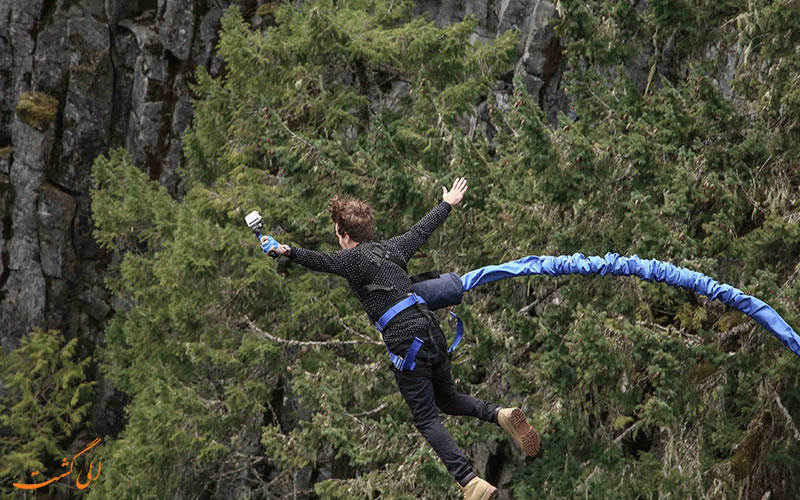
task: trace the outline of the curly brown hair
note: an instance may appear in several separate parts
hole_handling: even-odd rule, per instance
[[[370,205],[359,199],[353,197],[336,195],[331,199],[329,208],[331,217],[335,224],[338,224],[339,234],[345,234],[349,235],[351,239],[360,242],[371,240],[374,235],[374,219]]]

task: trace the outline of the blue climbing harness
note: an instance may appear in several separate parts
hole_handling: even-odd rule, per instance
[[[432,301],[430,305],[419,294],[412,292],[404,295],[380,314],[377,320],[371,317],[377,329],[382,333],[394,319],[402,312],[412,307],[424,304],[430,309],[434,309],[449,305],[460,303],[462,285],[459,277],[454,273],[440,277],[438,272],[428,272],[409,277],[414,287],[421,286],[420,290],[438,290],[430,295]],[[366,272],[356,293],[364,300],[369,293],[377,290],[388,291],[396,290],[393,286],[386,287],[373,283],[379,268],[387,261],[398,266],[407,274],[406,264],[403,259],[389,251],[383,244],[370,242],[365,245],[370,249],[371,259],[370,266]],[[416,365],[416,356],[424,341],[416,336],[404,358],[387,350],[393,365],[399,370],[413,370]],[[449,355],[459,344],[463,335],[463,323],[453,311],[449,312],[457,321],[457,330],[455,340],[448,350]],[[425,288],[424,283],[437,283],[436,286]],[[423,310],[428,315],[432,314],[428,311]],[[431,322],[436,318],[431,315]]]
[[[395,317],[401,312],[411,307],[421,304],[426,304],[425,300],[417,294],[412,292],[388,308],[374,323],[379,332],[382,332],[391,321]],[[387,349],[393,365],[399,370],[413,370],[416,365],[416,356],[424,341],[418,337],[415,337],[407,353],[405,358],[393,353]],[[456,318],[457,322],[456,335],[452,344],[448,349],[448,354],[452,352],[459,344],[463,336],[463,324],[461,319],[454,313],[450,311],[451,315]]]

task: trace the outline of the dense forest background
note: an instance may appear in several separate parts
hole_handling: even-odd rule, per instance
[[[415,13],[414,1],[357,0],[265,4],[270,27],[253,31],[236,5],[225,11],[217,51],[225,63],[223,75],[214,78],[201,66],[195,72],[193,123],[183,136],[183,192],[176,196],[138,167],[125,149],[113,149],[94,160],[91,194],[96,240],[114,263],[104,281],[109,292],[125,305],[109,321],[96,357],[104,377],[129,398],[120,435],[103,437],[92,458],[104,464],[98,481],[85,491],[50,486],[33,494],[94,499],[184,498],[457,499],[460,489],[410,422],[410,414],[393,381],[383,343],[342,279],[265,257],[243,220],[246,213],[257,208],[277,241],[325,251],[337,250],[326,203],[336,193],[358,196],[373,204],[379,239],[404,231],[432,208],[455,177],[466,176],[471,186],[465,198],[412,262],[408,271],[460,272],[533,254],[636,254],[696,270],[769,302],[793,326],[800,326],[800,2],[792,0],[665,1],[557,1],[550,24],[556,36],[553,46],[567,107],[549,116],[514,69],[522,36],[513,29],[493,40],[474,40],[475,18],[441,28]],[[466,418],[445,417],[445,423],[480,473],[510,499],[796,499],[800,483],[800,359],[747,316],[686,291],[627,277],[515,278],[472,290],[457,309],[467,333],[454,358],[453,374],[464,393],[523,408],[543,438],[542,452],[533,459],[522,456],[500,428]],[[1,363],[8,392],[1,421],[16,432],[2,441],[3,498],[27,498],[9,485],[34,469],[53,472],[68,451],[62,436],[93,429],[87,406],[93,384],[72,340],[54,330],[35,330]]]

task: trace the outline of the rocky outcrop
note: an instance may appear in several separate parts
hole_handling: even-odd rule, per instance
[[[16,346],[20,337],[35,326],[58,328],[77,335],[80,331],[94,331],[94,338],[113,308],[102,287],[102,277],[106,260],[92,239],[88,191],[93,158],[113,147],[126,145],[139,165],[179,196],[176,171],[182,160],[181,136],[193,115],[187,82],[197,64],[207,65],[212,73],[222,67],[211,52],[216,41],[220,16],[229,3],[194,0],[93,0],[45,2],[41,0],[3,0],[0,9],[0,41],[0,255],[0,342],[6,350]]]
[[[519,30],[521,55],[513,70],[513,75],[521,74],[528,93],[537,98],[539,104],[545,111],[549,122],[555,125],[557,113],[561,112],[569,114],[569,103],[561,85],[561,78],[567,59],[562,57],[564,46],[554,32],[549,20],[558,16],[553,1],[547,0],[502,0],[496,3],[483,0],[446,0],[423,2],[423,9],[430,14],[438,26],[445,26],[461,20],[466,16],[475,16],[478,23],[472,42],[493,39],[511,29]],[[482,116],[480,108],[477,113]],[[484,119],[488,119],[488,113]]]
[[[28,92],[21,94],[12,126],[11,137],[15,146],[8,175],[6,201],[3,232],[8,238],[4,243],[2,302],[0,304],[0,322],[8,333],[25,332],[42,323],[45,317],[46,287],[44,272],[41,262],[38,224],[42,217],[40,206],[40,191],[46,180],[45,171],[50,163],[50,156],[54,142],[55,118],[58,103],[54,98],[45,94]],[[4,349],[8,350],[16,346],[16,338],[4,335],[0,340]]]
[[[109,297],[102,283],[109,257],[93,241],[89,193],[91,167],[95,157],[113,147],[126,146],[141,167],[165,184],[174,196],[180,196],[176,171],[182,160],[181,135],[193,117],[188,82],[197,64],[205,65],[213,75],[223,67],[212,52],[216,43],[221,15],[231,2],[192,0],[58,0],[0,0],[0,119],[0,345],[7,351],[17,347],[20,338],[35,327],[56,328],[79,338],[85,357],[102,338],[102,326],[121,302]],[[121,421],[119,399],[105,386],[96,391],[100,400],[95,413],[99,432],[112,434]]]

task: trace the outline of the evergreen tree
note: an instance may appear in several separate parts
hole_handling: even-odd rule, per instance
[[[316,2],[276,10],[275,25],[263,33],[251,33],[235,6],[223,16],[219,52],[228,65],[226,77],[214,79],[198,68],[194,125],[184,137],[189,188],[179,203],[132,165],[126,152],[118,149],[95,161],[93,202],[98,242],[124,257],[108,281],[109,287],[132,303],[130,311],[116,316],[107,331],[103,367],[118,388],[132,395],[127,426],[117,441],[103,450],[109,468],[105,482],[94,487],[90,495],[130,498],[175,496],[228,497],[282,497],[298,471],[313,476],[319,496],[347,498],[366,496],[440,498],[457,487],[424,442],[407,438],[415,434],[405,405],[391,380],[385,348],[358,304],[336,278],[293,268],[278,272],[243,223],[244,214],[258,207],[277,239],[332,251],[327,202],[335,192],[359,195],[373,203],[383,236],[404,230],[435,205],[439,188],[454,172],[448,167],[470,148],[466,132],[459,128],[514,57],[516,32],[485,45],[469,44],[474,18],[444,29],[412,16],[412,2]],[[444,232],[430,247],[435,248],[452,236]],[[423,266],[431,266],[437,259],[430,255]],[[296,415],[284,401],[298,405]]]
[[[225,13],[219,47],[228,72],[216,80],[198,68],[194,124],[184,137],[188,191],[178,202],[134,167],[124,150],[95,161],[93,203],[99,243],[122,257],[107,285],[132,305],[107,328],[103,371],[133,398],[121,437],[101,450],[109,466],[90,494],[97,498],[284,497],[305,476],[307,498],[451,498],[459,489],[412,425],[408,411],[391,378],[384,346],[343,280],[266,259],[242,221],[248,211],[259,208],[276,240],[326,251],[336,250],[326,203],[334,193],[353,194],[373,203],[379,239],[403,231],[436,204],[440,186],[461,175],[474,180],[463,206],[430,240],[408,270],[464,271],[532,254],[638,254],[700,271],[765,300],[798,326],[800,239],[798,220],[797,56],[797,3],[790,0],[703,2],[625,2],[561,0],[554,28],[565,45],[563,82],[577,117],[550,128],[519,79],[510,95],[496,85],[512,66],[517,33],[511,32],[489,44],[469,44],[474,18],[443,29],[412,16],[412,1],[307,2],[280,6],[265,33],[251,32],[235,7]],[[544,438],[539,458],[526,461],[515,455],[502,430],[468,419],[444,419],[459,444],[474,456],[508,456],[502,476],[491,478],[519,498],[762,498],[791,498],[800,460],[799,359],[744,315],[682,290],[620,277],[543,277],[494,283],[470,292],[459,310],[468,334],[453,363],[457,384],[484,399],[524,406]],[[489,132],[468,126],[481,101],[489,107]],[[744,47],[730,90],[723,85],[735,47]],[[650,47],[644,78],[639,78],[641,47]]]
[[[61,466],[62,459],[70,455],[66,452],[79,430],[84,427],[87,415],[91,408],[91,389],[97,382],[86,380],[85,370],[91,359],[75,360],[75,355],[78,339],[65,340],[60,331],[35,329],[27,336],[22,337],[18,348],[0,358],[0,376],[7,391],[0,402],[0,426],[7,427],[13,432],[10,436],[0,436],[0,454],[4,458],[0,467],[0,494],[4,499],[23,498],[25,490],[15,487],[12,483],[31,484],[43,482],[64,472]],[[53,488],[69,488],[61,484],[53,484]]]

